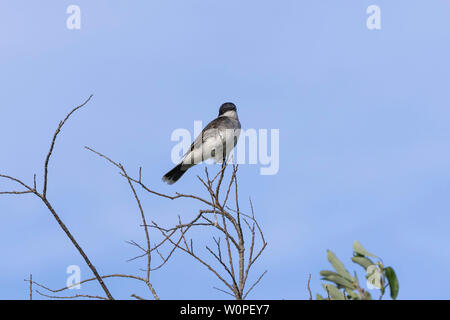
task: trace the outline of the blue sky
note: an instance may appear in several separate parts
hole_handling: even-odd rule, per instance
[[[215,117],[221,102],[234,101],[244,128],[280,129],[280,171],[274,176],[260,176],[258,165],[242,165],[239,176],[242,207],[249,210],[244,200],[251,196],[269,245],[252,276],[267,269],[268,273],[249,299],[307,299],[307,274],[312,273],[312,291],[321,293],[319,271],[329,268],[325,249],[332,249],[351,270],[358,268],[349,263],[354,239],[395,268],[400,281],[399,299],[447,299],[450,282],[449,214],[450,160],[450,24],[450,5],[449,1],[330,1],[132,1],[16,1],[0,2],[0,116],[0,171],[31,182],[35,172],[41,184],[43,162],[55,127],[70,109],[94,94],[93,100],[68,123],[59,139],[50,170],[49,198],[101,273],[139,272],[145,261],[125,262],[137,253],[125,240],[143,241],[137,208],[126,184],[116,170],[82,148],[87,144],[123,163],[131,173],[143,166],[145,183],[162,192],[202,192],[195,176],[203,172],[203,165],[191,169],[177,185],[167,186],[160,178],[170,168],[171,132],[178,127],[193,130],[193,120],[206,122]],[[80,264],[83,278],[92,275],[42,203],[30,196],[1,196],[0,201],[0,245],[2,256],[0,267],[0,299],[27,299],[27,284],[22,280],[32,273],[35,280],[54,288],[65,286],[67,265]],[[152,274],[152,282],[162,299],[220,299],[228,297],[212,288],[221,284],[201,266],[179,252],[166,267]],[[174,223],[178,213],[187,219],[196,213],[199,205],[192,201],[169,201],[141,194],[149,219],[165,223]],[[128,298],[133,293],[149,297],[143,286],[130,281],[116,280],[107,282],[116,298]],[[371,31],[366,28],[366,8],[373,3],[381,7],[382,30]],[[73,3],[81,7],[81,30],[66,29],[66,7]],[[83,287],[83,292],[101,293],[96,283]],[[0,180],[1,191],[12,186]],[[209,234],[199,234],[201,239],[208,240]]]

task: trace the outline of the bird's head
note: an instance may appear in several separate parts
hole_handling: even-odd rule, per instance
[[[219,110],[219,117],[221,116],[225,116],[235,118],[237,118],[237,110],[236,105],[230,102],[228,102],[223,104],[222,104]]]

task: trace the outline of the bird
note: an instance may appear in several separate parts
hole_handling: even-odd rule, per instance
[[[162,180],[170,185],[179,180],[188,169],[201,162],[208,159],[213,159],[218,163],[224,164],[228,155],[236,145],[240,135],[241,125],[237,113],[237,109],[234,103],[226,102],[221,105],[219,109],[218,117],[210,122],[201,132],[191,145],[189,150],[184,155],[180,163],[162,177]]]

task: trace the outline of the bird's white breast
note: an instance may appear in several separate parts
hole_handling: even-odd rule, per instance
[[[209,136],[199,147],[195,148],[189,153],[186,156],[183,160],[183,164],[197,164],[205,160],[212,158],[221,163],[223,159],[223,151],[225,147],[225,156],[228,156],[235,146],[236,142],[240,135],[240,129],[227,129],[225,130],[218,130],[216,134]]]

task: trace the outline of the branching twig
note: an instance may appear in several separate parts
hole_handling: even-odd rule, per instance
[[[159,300],[158,296],[150,281],[151,261],[151,246],[149,232],[148,227],[146,221],[144,210],[141,203],[140,199],[136,191],[134,186],[125,169],[121,164],[114,161],[105,155],[86,146],[85,148],[90,151],[105,159],[116,167],[121,171],[121,176],[127,177],[127,181],[130,188],[132,192],[139,209],[140,215],[144,229],[146,240],[146,244],[147,248],[146,250],[133,241],[132,244],[137,246],[146,253],[129,260],[130,261],[143,256],[147,256],[147,261],[146,276],[145,281],[147,285],[151,291],[155,299]],[[139,180],[141,180],[142,171],[139,167]]]
[[[42,193],[38,193],[36,186],[36,175],[34,175],[33,184],[33,188],[16,178],[6,175],[0,175],[0,177],[10,180],[17,183],[26,189],[26,191],[20,192],[4,192],[1,194],[17,194],[32,193],[38,197],[44,203],[68,238],[69,238],[95,276],[108,298],[112,300],[113,298],[105,284],[92,263],[67,227],[63,222],[49,201],[47,197],[48,173],[48,165],[54,150],[56,139],[62,128],[67,121],[74,112],[83,107],[89,102],[92,97],[91,94],[86,101],[73,109],[67,115],[59,124],[53,136],[50,148],[47,154],[44,166],[44,184]]]
[[[212,179],[205,168],[206,180],[198,176],[198,180],[206,190],[210,199],[206,199],[196,195],[177,193],[172,196],[155,191],[143,183],[140,170],[138,178],[131,177],[122,170],[121,175],[127,180],[138,185],[145,191],[157,196],[173,200],[181,198],[187,198],[194,199],[207,206],[209,209],[201,209],[196,217],[189,222],[182,222],[180,216],[176,225],[172,227],[162,227],[153,221],[150,225],[142,225],[159,231],[163,239],[151,248],[149,252],[156,251],[163,261],[151,270],[160,269],[173,255],[176,248],[188,254],[207,268],[230,290],[236,299],[244,299],[260,281],[267,272],[263,273],[244,295],[244,290],[251,268],[261,255],[267,245],[261,228],[255,217],[253,205],[250,199],[251,215],[247,215],[240,211],[238,198],[237,177],[238,166],[233,166],[230,181],[225,188],[223,202],[220,201],[220,186],[225,178],[226,165],[222,165],[218,173]],[[224,235],[227,261],[225,261],[221,250],[220,241],[213,237],[217,247],[216,253],[208,246],[204,246],[215,261],[223,268],[223,272],[216,268],[203,257],[200,252],[194,252],[191,238],[189,245],[186,235],[193,228],[202,228],[200,227],[212,228]],[[234,184],[235,209],[230,208],[226,205],[230,197],[231,189]],[[249,228],[250,237],[246,246],[247,233],[242,230],[241,225],[242,217]],[[167,256],[163,256],[159,250],[164,244],[170,244],[171,247]],[[239,262],[239,271],[235,272],[234,259]],[[256,250],[257,233],[262,245]],[[249,250],[248,261],[245,254],[245,250]],[[246,218],[252,221],[251,227]],[[220,222],[215,217],[221,217]]]

